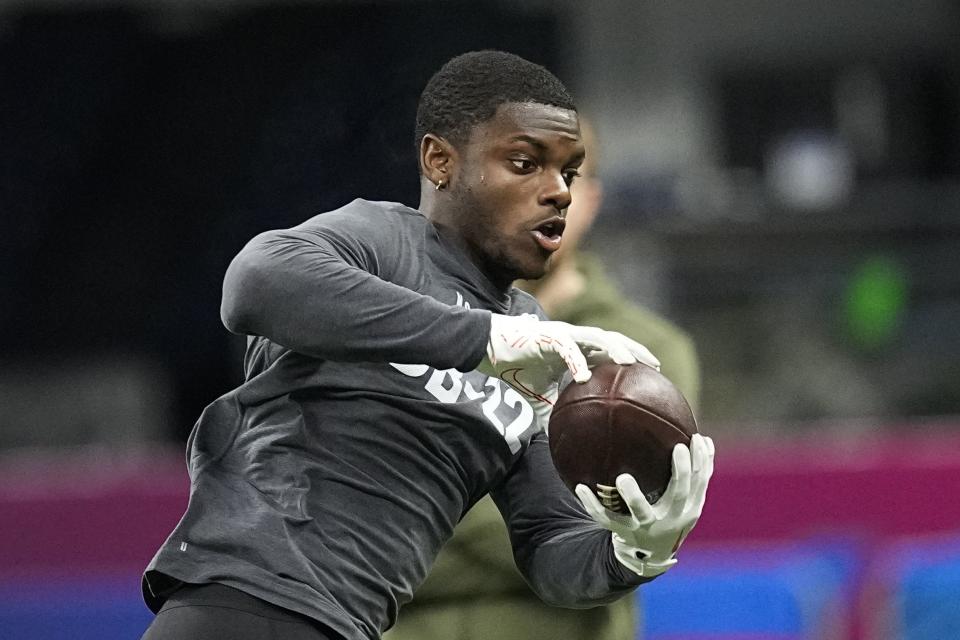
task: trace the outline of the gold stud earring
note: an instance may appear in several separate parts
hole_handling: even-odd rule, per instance
[[[435,190],[438,191],[444,188],[445,184],[443,179],[441,179],[436,183],[435,188]]]

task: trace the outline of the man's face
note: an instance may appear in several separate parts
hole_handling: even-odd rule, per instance
[[[544,275],[548,258],[559,248],[564,225],[565,212],[571,201],[569,186],[585,156],[576,111],[534,103],[510,103],[501,106],[491,119],[474,127],[469,140],[461,149],[461,163],[451,191],[459,209],[458,230],[481,269],[497,284],[509,283],[518,278],[533,279]]]

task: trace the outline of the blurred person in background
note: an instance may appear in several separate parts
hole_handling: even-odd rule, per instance
[[[487,497],[474,506],[460,523],[412,602],[402,609],[397,625],[385,635],[385,640],[553,640],[559,638],[587,640],[632,640],[637,637],[636,598],[624,598],[608,606],[586,609],[560,609],[546,605],[533,593],[515,566],[508,532],[493,500]],[[579,247],[602,206],[602,183],[596,173],[599,146],[594,128],[581,115],[580,128],[587,156],[571,189],[572,202],[568,210],[562,246],[553,256],[547,275],[538,280],[518,281],[518,286],[534,295],[548,316],[554,320],[617,331],[647,345],[661,362],[662,372],[676,384],[696,411],[700,389],[700,369],[695,345],[688,334],[663,317],[626,299],[605,271],[599,259]]]
[[[256,235],[235,258],[225,274],[221,314],[226,328],[248,336],[244,383],[207,406],[187,442],[191,489],[186,513],[149,564],[143,578],[144,599],[157,615],[144,637],[150,640],[231,639],[371,640],[391,626],[466,512],[485,495],[492,494],[511,533],[517,565],[542,599],[556,606],[591,607],[616,601],[677,564],[676,551],[700,516],[713,466],[713,441],[699,434],[673,451],[673,473],[665,495],[651,507],[630,474],[617,477],[617,488],[631,515],[607,512],[591,489],[580,484],[575,497],[559,478],[551,462],[545,429],[564,374],[581,383],[590,378],[589,366],[606,362],[660,364],[644,346],[616,332],[546,320],[534,298],[511,285],[518,278],[540,278],[561,242],[572,184],[584,157],[577,112],[566,87],[546,69],[509,53],[487,51],[464,54],[449,61],[426,83],[417,112],[420,202],[417,210],[398,203],[357,200],[298,225]]]

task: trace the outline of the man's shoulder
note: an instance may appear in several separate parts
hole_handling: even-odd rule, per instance
[[[385,201],[372,201],[358,198],[338,208],[317,214],[308,220],[305,224],[324,222],[363,223],[375,222],[389,224],[422,224],[426,222],[426,218],[417,210],[400,203]]]
[[[296,226],[293,230],[335,241],[366,246],[378,246],[385,249],[415,241],[423,236],[423,229],[430,223],[420,212],[400,203],[357,199],[339,208],[317,214]]]
[[[514,286],[508,290],[509,306],[508,313],[511,315],[534,314],[542,319],[546,319],[546,315],[542,308],[534,296]]]

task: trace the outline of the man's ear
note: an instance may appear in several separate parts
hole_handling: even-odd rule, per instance
[[[449,141],[442,137],[429,133],[421,139],[420,152],[420,162],[422,175],[435,185],[448,186],[458,159],[457,151]]]

